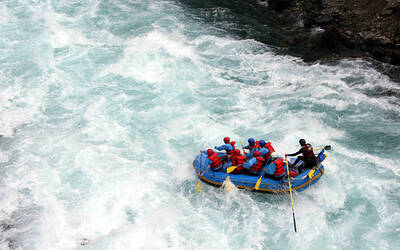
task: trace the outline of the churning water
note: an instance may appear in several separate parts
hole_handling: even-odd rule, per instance
[[[231,12],[225,8],[189,8],[181,1],[120,0],[12,0],[0,2],[0,164],[0,249],[7,249],[275,249],[279,248],[330,249],[400,249],[400,102],[397,96],[378,94],[387,91],[400,92],[399,86],[361,60],[345,60],[330,64],[306,64],[297,58],[277,53],[277,49],[250,39],[240,39],[228,30],[247,28],[230,22]],[[192,161],[199,150],[221,144],[223,136],[230,136],[233,140],[246,142],[249,136],[270,140],[280,154],[297,152],[299,138],[304,138],[316,147],[330,144],[333,148],[325,164],[326,172],[319,182],[305,191],[294,195],[298,233],[294,233],[289,195],[258,194],[237,189],[230,192],[203,184],[201,193],[195,193],[197,178],[193,170]],[[212,23],[216,16],[219,25]]]

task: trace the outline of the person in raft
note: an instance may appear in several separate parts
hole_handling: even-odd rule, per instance
[[[254,138],[249,138],[248,141],[249,145],[245,146],[244,148],[249,150],[250,151],[249,153],[245,153],[247,158],[249,159],[253,158],[253,154],[255,150],[256,151],[259,148],[258,141],[256,142]]]
[[[315,156],[313,151],[313,147],[303,139],[299,139],[299,143],[301,146],[300,150],[295,153],[291,154],[285,154],[285,157],[290,156],[295,156],[301,154],[304,156],[298,156],[294,163],[289,165],[292,167],[295,167],[296,165],[300,160],[304,162],[298,169],[299,174],[303,172],[304,170],[314,168],[312,167],[316,166],[317,160]]]
[[[236,149],[234,154],[233,154],[231,158],[231,162],[228,163],[225,167],[225,168],[233,166],[237,166],[237,168],[232,172],[230,173],[236,174],[240,174],[244,168],[243,165],[245,163],[246,157],[243,155],[241,153],[239,149]]]
[[[261,155],[259,151],[254,151],[253,156],[248,162],[244,163],[244,167],[247,171],[249,175],[256,176],[258,176],[261,170],[265,163],[265,160]]]
[[[281,180],[285,177],[287,169],[285,164],[283,158],[279,157],[278,156],[276,152],[272,152],[271,155],[271,163],[267,164],[264,168],[263,167],[260,173],[260,176],[264,176],[275,180]]]
[[[266,164],[267,164],[271,163],[272,159],[270,155],[274,152],[275,152],[275,150],[271,144],[271,142],[268,142],[264,147],[268,149],[269,151],[270,152],[266,155],[264,155],[264,157],[266,160]]]
[[[218,153],[211,149],[207,149],[206,154],[207,152],[207,157],[205,163],[207,166],[210,165],[211,170],[217,172],[222,170],[223,168],[223,164],[221,159]],[[203,150],[202,152],[204,152]]]
[[[234,146],[236,142],[233,141],[231,142],[229,137],[225,137],[223,140],[225,144],[224,144],[220,146],[215,146],[215,149],[219,151],[226,150],[226,153],[228,157],[227,159],[226,158],[224,160],[228,160],[230,158],[231,158],[235,151],[235,146]]]
[[[259,147],[261,147],[257,150],[260,152],[261,157],[262,157],[266,160],[268,159],[270,155],[270,151],[264,146],[266,146],[266,142],[264,140],[260,140],[259,143]]]

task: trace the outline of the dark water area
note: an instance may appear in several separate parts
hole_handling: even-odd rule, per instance
[[[291,17],[279,14],[269,9],[264,5],[257,3],[257,1],[244,1],[237,0],[231,1],[225,0],[211,1],[189,0],[177,0],[186,8],[185,13],[191,13],[192,17],[216,28],[219,33],[223,31],[232,36],[239,39],[253,39],[273,47],[276,54],[286,54],[302,58],[311,65],[317,62],[325,64],[334,64],[339,60],[346,58],[363,58],[376,70],[386,75],[394,82],[400,83],[400,67],[381,62],[371,58],[358,50],[356,48],[352,49],[335,42],[331,42],[329,35],[324,34],[323,30],[317,27],[310,29],[304,27],[301,18],[295,19]],[[376,95],[395,96],[400,98],[399,91],[383,90],[377,91]]]
[[[273,12],[269,11],[266,7],[256,3],[234,0],[236,1],[228,1],[224,0],[214,1],[184,0],[178,0],[187,8],[186,13],[192,13],[193,18],[197,18],[210,25],[210,24],[218,29],[223,30],[228,34],[235,36],[242,39],[252,39],[269,45],[278,46],[277,50],[285,50],[281,39],[292,25],[289,20],[281,18]]]

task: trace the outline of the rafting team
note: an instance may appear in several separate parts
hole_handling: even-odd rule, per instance
[[[235,148],[236,142],[231,141],[229,137],[225,137],[223,145],[214,147],[216,150],[221,151],[225,150],[227,153],[217,152],[212,149],[208,149],[203,153],[206,153],[208,162],[205,163],[209,165],[212,170],[217,172],[221,171],[225,172],[228,167],[236,166],[235,170],[231,173],[236,174],[245,174],[253,176],[264,176],[276,180],[281,180],[286,176],[287,170],[286,165],[283,158],[278,156],[270,142],[266,143],[263,139],[256,142],[254,138],[249,138],[247,146],[243,147],[243,151],[245,155],[242,155],[240,150]],[[303,156],[298,156],[293,164],[288,163],[291,177],[295,177],[307,169],[315,167],[317,163],[317,159],[314,154],[312,146],[303,139],[300,139],[299,142],[301,146],[300,150],[292,154],[285,154],[285,157],[290,156],[295,156],[301,154]],[[294,171],[296,165],[300,160],[304,163],[298,167],[298,172]],[[244,152],[246,148],[249,152],[248,153]]]

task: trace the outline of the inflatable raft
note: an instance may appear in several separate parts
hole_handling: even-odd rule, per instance
[[[230,180],[236,187],[246,189],[255,190],[255,185],[259,177],[257,176],[252,176],[241,174],[228,174],[224,172],[214,172],[205,162],[207,155],[206,153],[201,153],[193,160],[193,166],[199,178],[203,181],[216,186],[221,186],[229,175]],[[307,188],[318,181],[324,173],[324,167],[322,163],[327,156],[324,149],[318,155],[319,162],[311,179],[309,175],[310,170],[309,169],[300,174],[296,177],[290,177],[292,190],[301,191]],[[289,188],[288,179],[286,178],[280,181],[275,180],[265,177],[263,177],[260,185],[257,191],[270,192],[289,192]],[[292,158],[289,162],[294,162],[296,158]]]

